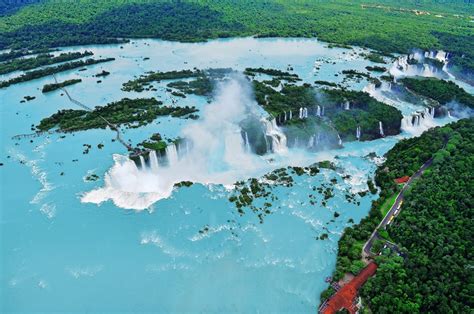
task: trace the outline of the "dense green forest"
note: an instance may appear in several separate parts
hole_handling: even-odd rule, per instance
[[[5,1],[0,1],[0,16],[3,16],[10,15],[16,12],[23,7],[29,5],[37,3],[44,1],[45,0],[13,0],[15,1],[9,0],[3,0]]]
[[[346,228],[339,242],[339,248],[334,279],[339,280],[347,271],[356,274],[362,269],[361,253],[363,245],[382,218],[381,208],[384,202],[399,190],[393,179],[406,175],[411,176],[427,161],[433,156],[433,164],[406,194],[402,212],[388,230],[387,236],[401,247],[408,254],[406,259],[393,255],[377,257],[379,268],[376,276],[364,286],[362,293],[374,313],[409,313],[426,312],[449,313],[470,313],[474,303],[468,294],[474,278],[471,268],[465,266],[472,264],[473,257],[472,236],[474,227],[472,223],[473,213],[473,193],[474,177],[472,173],[474,146],[474,119],[471,118],[427,131],[419,137],[403,140],[396,144],[386,155],[386,161],[376,172],[376,181],[381,189],[380,198],[374,202],[368,216],[352,227]],[[334,291],[330,288],[322,293],[322,299],[328,298]]]
[[[441,147],[434,155],[434,163],[415,184],[406,196],[402,212],[388,229],[389,236],[407,252],[407,259],[390,257],[382,262],[376,276],[368,281],[362,291],[362,296],[366,298],[372,311],[376,313],[413,313],[417,312],[454,313],[471,313],[474,309],[474,301],[472,297],[472,287],[474,280],[474,273],[472,267],[474,252],[472,235],[474,234],[474,173],[474,118],[452,124],[440,129],[427,132],[426,136],[438,138],[437,143],[448,140],[445,148]],[[425,142],[423,134],[419,139],[414,139],[409,148],[398,146],[389,155],[389,159],[401,158],[398,153],[413,150],[431,150],[433,138]]]
[[[284,36],[315,37],[330,42],[363,46],[386,52],[407,52],[414,48],[429,49],[443,49],[454,53],[453,61],[464,69],[474,70],[474,51],[472,47],[472,25],[470,15],[474,14],[473,5],[463,1],[453,1],[448,4],[429,1],[401,1],[389,0],[349,1],[337,0],[324,2],[306,0],[294,1],[272,0],[265,1],[229,0],[159,1],[135,0],[126,1],[85,0],[76,2],[46,1],[40,4],[24,7],[15,13],[0,18],[0,48],[11,47],[21,48],[26,47],[60,46],[77,44],[114,42],[120,37],[157,37],[165,39],[185,41],[199,41],[211,38],[254,35],[267,37],[272,36]]]
[[[415,78],[406,78],[399,80],[399,81],[412,91],[423,96],[428,97],[437,101],[442,105],[444,105],[452,101],[455,101],[474,109],[474,96],[468,93],[463,89],[451,81],[447,81],[434,78],[429,78],[417,77]]]

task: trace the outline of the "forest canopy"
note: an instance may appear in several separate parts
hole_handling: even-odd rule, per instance
[[[296,1],[271,0],[267,1],[226,0],[162,1],[132,0],[128,1],[84,0],[75,2],[47,1],[27,6],[0,18],[0,48],[31,48],[117,42],[122,38],[151,37],[182,41],[201,41],[213,38],[223,38],[232,36],[287,37],[316,37],[322,40],[339,44],[364,46],[381,51],[406,53],[415,48],[426,49],[442,49],[454,53],[453,62],[464,69],[474,70],[474,51],[472,47],[472,25],[470,17],[474,14],[474,6],[463,2],[438,3],[430,1],[396,1],[392,0],[366,1],[350,1],[338,0],[325,2],[308,0]]]

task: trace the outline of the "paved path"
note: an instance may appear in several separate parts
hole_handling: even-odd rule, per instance
[[[372,234],[369,239],[365,244],[363,248],[362,256],[364,261],[367,261],[367,258],[371,256],[370,252],[374,241],[378,238],[378,231],[380,228],[385,229],[388,224],[393,216],[393,219],[400,213],[401,209],[400,209],[395,216],[396,211],[401,202],[404,200],[404,194],[413,182],[416,179],[421,176],[426,169],[432,164],[434,158],[430,158],[426,163],[422,165],[416,173],[412,175],[408,181],[407,181],[402,189],[399,193],[394,203],[390,209],[377,227]]]

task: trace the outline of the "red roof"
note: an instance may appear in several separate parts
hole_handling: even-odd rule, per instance
[[[398,184],[400,184],[408,182],[410,178],[409,176],[403,176],[403,177],[395,179],[395,182]]]
[[[320,312],[324,314],[332,314],[336,313],[339,309],[345,308],[351,313],[356,313],[356,308],[354,305],[355,299],[357,295],[358,290],[370,277],[374,275],[377,269],[377,265],[372,262],[361,271],[358,275],[345,285],[338,291],[320,308]]]

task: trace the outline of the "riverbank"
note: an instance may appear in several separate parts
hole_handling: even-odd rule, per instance
[[[339,242],[338,261],[333,279],[338,281],[347,269],[357,276],[357,270],[342,263],[347,258],[352,259],[352,265],[357,264],[361,256],[362,250],[357,254],[351,250],[353,255],[346,256],[346,246],[350,246],[354,249],[358,248],[358,243],[365,235],[362,230],[367,230],[374,223],[380,221],[380,213],[379,208],[396,187],[394,178],[398,178],[401,174],[411,176],[415,173],[412,171],[422,163],[425,164],[417,171],[416,176],[420,176],[423,170],[433,163],[435,170],[426,170],[427,174],[414,182],[414,187],[409,190],[425,191],[428,201],[421,205],[424,211],[429,212],[435,207],[439,207],[430,202],[428,195],[433,195],[439,187],[428,184],[440,167],[453,157],[460,158],[461,152],[468,153],[469,142],[474,130],[474,122],[472,118],[427,131],[420,137],[402,141],[395,145],[386,155],[387,160],[376,172],[376,181],[381,189],[380,198],[374,202],[369,216],[359,224],[345,230]],[[372,310],[377,312],[382,309],[392,312],[398,312],[407,307],[420,310],[424,308],[434,308],[432,304],[427,304],[421,299],[414,299],[406,300],[403,305],[393,301],[395,292],[386,287],[400,285],[400,281],[382,279],[390,273],[393,278],[399,276],[403,269],[420,269],[413,265],[413,260],[409,263],[398,257],[401,255],[409,259],[419,259],[419,250],[427,250],[426,244],[421,248],[418,242],[406,237],[408,233],[412,233],[414,228],[412,224],[421,219],[418,213],[412,211],[413,206],[421,209],[414,200],[420,200],[421,195],[411,191],[402,205],[399,198],[390,212],[393,216],[395,210],[398,217],[394,220],[386,216],[380,226],[391,240],[398,244],[398,247],[386,246],[372,244],[369,248],[370,253],[364,251],[365,255],[376,256],[375,261],[381,267],[375,278],[369,280],[368,284],[363,289],[364,304],[369,304]],[[462,301],[462,295],[458,295],[455,300],[450,300],[451,308],[456,307],[460,309],[469,307],[469,303]],[[420,285],[427,285],[424,277],[414,273],[410,281],[418,281]],[[322,301],[328,298],[334,291],[330,288],[322,293]],[[437,243],[436,232],[444,232],[444,229],[433,230],[432,237],[428,240]],[[420,288],[411,287],[411,297],[418,293],[423,293]],[[453,284],[458,286],[463,280],[457,273]],[[458,189],[453,187],[451,191],[445,191],[454,198]],[[438,290],[438,298],[445,298],[444,294]],[[463,169],[470,166],[464,164],[458,164]],[[404,226],[409,228],[402,231],[396,231]],[[423,154],[412,154],[416,151],[423,151]],[[396,205],[404,206],[402,212]],[[465,184],[472,182],[472,175]],[[455,211],[464,211],[462,206]],[[381,292],[382,281],[385,292]],[[432,269],[430,265],[424,264],[428,269]],[[407,240],[412,244],[407,248]],[[443,185],[440,181],[436,180],[438,185]],[[444,267],[444,271],[452,271]],[[395,263],[396,267],[388,266]],[[462,219],[457,222],[463,224]],[[453,177],[449,180],[457,180]],[[409,217],[416,218],[413,221]],[[381,251],[382,255],[378,256]]]

